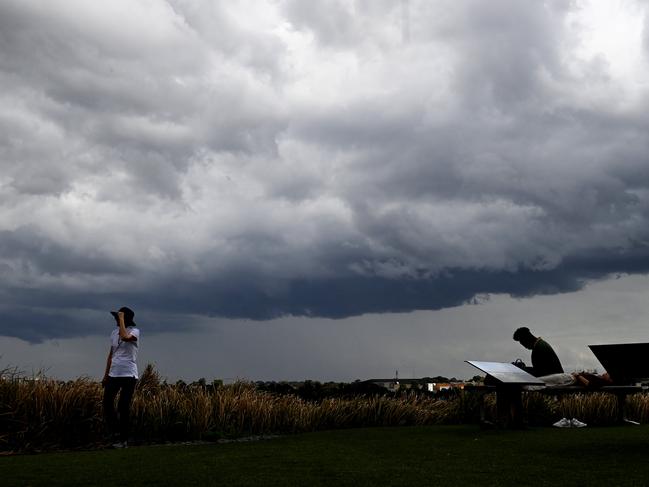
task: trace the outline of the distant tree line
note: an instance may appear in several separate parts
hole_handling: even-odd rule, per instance
[[[416,381],[408,380],[408,385],[393,391],[372,382],[356,380],[348,383],[342,382],[323,382],[308,380],[300,382],[291,382],[259,381],[255,383],[256,389],[278,395],[294,395],[308,401],[317,401],[329,398],[336,398],[349,399],[357,397],[383,396],[398,397],[408,394],[415,394],[419,396],[427,396],[441,398],[454,397],[459,391],[452,389],[435,392],[428,391],[427,383],[445,383],[460,382],[455,378],[449,378],[441,376],[423,378]]]
[[[332,381],[324,382],[311,380],[297,381],[258,381],[251,383],[257,390],[279,396],[293,395],[308,401],[318,401],[329,398],[350,399],[360,397],[384,396],[389,397],[400,397],[406,394],[438,398],[442,399],[455,397],[459,392],[455,389],[447,389],[435,392],[428,391],[427,384],[432,383],[451,383],[464,382],[454,377],[435,376],[418,379],[404,379],[400,380],[401,386],[396,390],[390,390],[371,381],[356,380],[352,382],[336,382]],[[175,383],[176,387],[180,389],[188,389],[199,388],[211,392],[216,391],[224,385],[222,380],[216,379],[208,382],[204,377],[190,383],[180,380]],[[480,382],[484,379],[480,376],[475,376],[468,381],[475,382]]]

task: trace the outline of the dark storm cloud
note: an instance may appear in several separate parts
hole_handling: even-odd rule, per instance
[[[193,286],[176,288],[172,296],[166,297],[164,302],[158,299],[151,301],[145,296],[137,297],[142,303],[156,308],[187,313],[196,312],[233,318],[272,319],[286,314],[338,318],[368,313],[401,312],[416,310],[433,310],[456,306],[469,302],[477,295],[492,293],[503,293],[518,297],[578,291],[590,280],[596,280],[615,273],[649,273],[649,249],[645,246],[621,250],[594,250],[582,255],[570,256],[560,265],[548,270],[536,270],[523,267],[511,271],[450,268],[435,276],[417,276],[400,278],[347,276],[317,279],[295,279],[285,283],[276,283],[274,289],[270,290],[251,282],[235,287],[224,285],[222,281],[206,282],[200,290]],[[158,291],[166,296],[162,286]]]
[[[55,307],[51,309],[35,309],[30,306],[23,307],[13,306],[7,309],[0,308],[4,323],[0,329],[0,334],[6,336],[17,337],[32,343],[39,343],[49,339],[78,337],[102,333],[107,334],[108,326],[101,326],[103,322],[110,322],[107,314],[102,315],[96,312],[84,312],[83,308],[71,310],[60,310]]]
[[[124,273],[130,268],[122,262],[113,261],[99,250],[93,251],[89,249],[76,249],[71,245],[65,246],[47,237],[34,228],[22,228],[11,231],[0,231],[0,253],[6,259],[20,263],[23,269],[33,265],[36,272],[50,275],[73,274],[77,273],[82,274]]]
[[[436,310],[474,302],[491,293],[506,294],[519,298],[578,291],[587,283],[615,273],[649,273],[649,251],[645,246],[616,252],[604,251],[568,258],[559,266],[550,270],[534,270],[523,268],[512,271],[491,271],[448,269],[441,276],[403,279],[357,277],[322,279],[299,279],[284,283],[276,283],[273,290],[265,289],[257,283],[237,281],[237,286],[225,285],[222,281],[202,282],[200,286],[183,283],[165,282],[150,286],[145,291],[96,295],[81,290],[73,295],[25,290],[10,296],[15,306],[2,311],[4,319],[0,334],[35,342],[48,338],[60,338],[105,332],[110,320],[108,315],[99,311],[85,311],[117,308],[116,303],[126,303],[136,308],[142,317],[142,325],[149,333],[172,330],[179,333],[192,327],[189,317],[197,315],[265,320],[287,315],[334,318],[341,318],[368,313],[405,312],[416,310]],[[45,309],[29,308],[35,302],[40,303]]]
[[[576,291],[588,282],[617,273],[647,273],[649,242],[649,178],[646,94],[596,55],[584,58],[571,16],[581,16],[581,4],[565,2],[475,1],[329,1],[315,2],[240,2],[232,5],[198,1],[96,2],[0,2],[0,294],[5,324],[0,333],[32,340],[96,332],[88,322],[105,315],[104,310],[127,304],[157,320],[158,328],[187,329],[198,315],[266,319],[287,315],[341,318],[364,313],[402,312],[458,306],[484,294],[504,293],[519,297]]]

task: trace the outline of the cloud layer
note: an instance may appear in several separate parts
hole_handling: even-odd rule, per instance
[[[598,8],[587,2],[453,1],[320,1],[306,8],[304,2],[115,1],[107,4],[67,1],[15,1],[0,2],[0,292],[1,334],[32,340],[94,332],[87,324],[96,311],[127,303],[138,309],[180,317],[189,326],[194,315],[265,319],[287,315],[333,317],[456,306],[489,292],[523,296],[571,291],[612,273],[647,273],[649,260],[648,18],[646,6],[627,1],[609,22],[598,21]],[[617,44],[602,42],[616,19],[629,25]]]

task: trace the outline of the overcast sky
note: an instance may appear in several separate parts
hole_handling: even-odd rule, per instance
[[[463,359],[508,360],[528,354],[510,339],[512,331],[523,322],[554,345],[568,369],[598,366],[584,345],[596,341],[649,341],[646,314],[649,291],[649,9],[643,1],[489,0],[237,0],[128,0],[105,2],[62,0],[0,0],[0,367],[46,368],[57,376],[101,375],[113,323],[107,311],[128,304],[142,327],[141,361],[154,361],[169,378],[223,377],[349,379],[391,375],[473,375]]]

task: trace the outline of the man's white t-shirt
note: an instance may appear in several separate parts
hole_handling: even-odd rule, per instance
[[[116,328],[111,334],[112,359],[109,374],[110,377],[127,377],[138,378],[137,359],[138,346],[140,339],[140,332],[138,328],[134,327],[127,327],[127,332],[133,336],[137,337],[137,341],[123,341],[119,335],[119,328]]]

